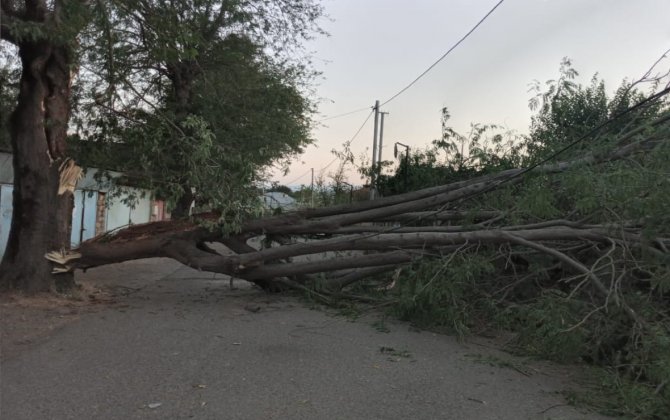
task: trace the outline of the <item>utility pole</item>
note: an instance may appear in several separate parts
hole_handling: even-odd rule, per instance
[[[314,168],[311,168],[311,185],[310,189],[311,193],[311,199],[310,199],[312,209],[314,206]]]
[[[394,157],[397,158],[398,156],[398,148],[399,144],[400,146],[405,148],[405,160],[404,175],[404,179],[405,189],[407,189],[408,185],[408,178],[409,162],[409,158],[410,148],[409,146],[399,142],[396,142],[394,146]]]
[[[383,136],[384,128],[384,118],[386,114],[390,114],[387,112],[380,112],[381,117],[379,135],[378,153],[377,164],[380,165],[383,160],[382,159]]]
[[[379,100],[376,100],[374,108],[375,113],[374,124],[373,142],[372,161],[372,169],[370,187],[370,200],[375,200],[375,171],[377,160],[377,138],[378,132],[379,110]]]

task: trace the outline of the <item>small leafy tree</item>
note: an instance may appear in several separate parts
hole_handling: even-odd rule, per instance
[[[512,132],[494,124],[472,124],[467,136],[457,132],[448,124],[451,116],[446,107],[442,111],[442,138],[433,141],[430,147],[411,151],[408,158],[404,152],[398,156],[398,165],[395,172],[387,175],[380,172],[378,176],[378,187],[383,195],[391,195],[443,184],[516,167],[521,163],[522,138]],[[387,167],[392,162],[383,162],[381,167]]]
[[[631,83],[624,81],[611,99],[607,94],[604,81],[600,80],[597,74],[593,76],[589,85],[585,86],[578,84],[573,80],[580,74],[572,67],[570,59],[564,58],[560,65],[559,78],[546,81],[544,87],[536,80],[531,85],[530,92],[535,93],[529,103],[530,109],[538,112],[531,120],[530,133],[525,142],[526,154],[529,159],[541,159],[559,150],[572,141],[589,132],[645,98],[643,93],[632,88]],[[655,103],[619,117],[604,130],[610,134],[619,133],[629,130],[631,126],[643,123],[658,115],[664,103]],[[580,143],[577,147],[571,148],[563,157],[577,156],[594,146],[594,141]]]

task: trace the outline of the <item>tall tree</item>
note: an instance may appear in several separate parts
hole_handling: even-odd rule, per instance
[[[89,55],[98,74],[93,95],[97,106],[94,112],[101,117],[95,138],[104,142],[123,143],[138,160],[126,162],[144,170],[142,178],[156,180],[162,193],[175,203],[173,217],[185,217],[196,195],[208,207],[234,207],[241,203],[230,199],[241,195],[224,187],[249,186],[262,168],[299,152],[309,141],[311,102],[306,98],[304,83],[311,75],[308,62],[298,53],[301,41],[319,31],[316,21],[321,14],[321,7],[311,0],[266,2],[257,0],[226,2],[210,0],[182,0],[167,2],[157,0],[121,1],[111,3],[100,25],[105,36],[96,39]]]
[[[59,187],[62,175],[67,175],[72,167],[65,159],[66,138],[70,109],[71,78],[74,71],[76,37],[85,24],[88,6],[82,1],[59,1],[33,0],[19,1],[1,0],[0,5],[0,35],[3,41],[16,45],[22,68],[16,106],[10,118],[10,140],[13,153],[14,176],[13,215],[7,247],[0,265],[0,286],[31,291],[47,290],[53,285],[52,268],[44,256],[49,250],[69,247],[69,223],[72,206],[71,190]]]

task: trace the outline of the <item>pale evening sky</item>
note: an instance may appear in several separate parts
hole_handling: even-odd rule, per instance
[[[452,115],[451,125],[464,132],[471,122],[495,123],[526,133],[532,112],[528,109],[529,85],[534,79],[543,81],[557,77],[561,57],[569,57],[580,74],[579,81],[587,84],[596,71],[606,80],[608,92],[612,92],[624,78],[637,79],[670,47],[670,0],[506,0],[470,37],[411,88],[381,109],[387,113],[384,130],[384,159],[393,159],[393,142],[399,141],[420,148],[440,137],[440,110],[447,105]],[[307,46],[314,53],[315,65],[323,74],[316,88],[321,101],[319,107],[320,119],[373,105],[376,99],[384,102],[413,80],[444,53],[499,1],[492,0],[325,0],[323,4],[330,19],[321,24],[331,37],[320,37]],[[309,169],[313,167],[316,174],[334,159],[332,150],[351,138],[370,111],[362,111],[351,115],[325,121],[314,132],[315,143],[291,165],[289,174],[284,176],[277,170],[272,179],[295,186],[310,183]],[[350,147],[357,157],[367,149],[371,156],[373,123],[371,118]],[[348,182],[358,185],[363,183],[358,174],[350,169]],[[326,176],[337,169],[337,161],[324,172]]]

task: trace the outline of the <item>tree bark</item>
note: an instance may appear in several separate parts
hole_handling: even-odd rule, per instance
[[[173,95],[173,102],[175,123],[182,131],[187,131],[182,124],[191,111],[192,89],[194,78],[197,73],[197,63],[187,60],[183,60],[167,64],[168,77],[172,85]],[[182,193],[177,200],[171,214],[173,218],[181,219],[190,217],[190,210],[195,198],[192,189],[187,180],[183,180],[181,184]],[[176,141],[182,141],[182,139],[176,139]]]
[[[177,219],[184,219],[190,217],[190,210],[194,199],[191,187],[184,185],[182,188],[183,192],[177,201],[174,208],[171,213],[172,218]]]
[[[51,265],[43,256],[53,249],[69,248],[71,216],[73,203],[71,195],[67,191],[59,195],[60,169],[64,157],[67,126],[70,112],[69,108],[71,59],[67,47],[57,47],[47,41],[19,42],[19,53],[22,64],[22,71],[16,108],[11,117],[10,125],[14,172],[13,209],[11,226],[6,250],[0,265],[0,287],[24,290],[28,292],[48,291],[55,283]],[[60,277],[60,282],[70,283],[66,277]]]

